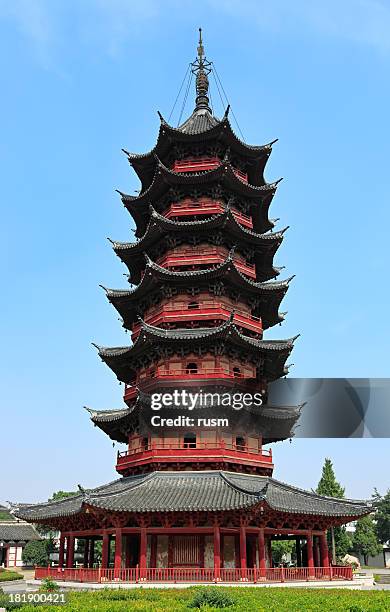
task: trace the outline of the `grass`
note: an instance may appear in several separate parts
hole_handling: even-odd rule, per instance
[[[104,589],[100,591],[69,593],[67,604],[59,606],[39,606],[39,612],[122,612],[128,610],[136,612],[179,612],[195,610],[194,603],[199,602],[202,612],[216,612],[222,609],[217,602],[219,598],[224,600],[223,610],[227,612],[338,612],[377,612],[390,611],[390,591],[359,591],[340,589],[313,589],[237,587],[191,587],[186,589],[120,589],[116,590]],[[205,589],[224,594],[223,598],[199,596]],[[24,612],[36,611],[34,605],[26,605],[18,608]]]
[[[0,572],[0,582],[10,581],[15,580],[19,580],[23,579],[23,577],[20,573],[13,571],[5,569],[1,571]]]

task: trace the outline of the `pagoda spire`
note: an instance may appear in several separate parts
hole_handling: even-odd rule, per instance
[[[209,85],[208,75],[211,71],[211,62],[208,61],[205,56],[202,35],[202,28],[199,28],[199,41],[197,49],[197,58],[192,64],[192,71],[194,75],[196,75],[196,101],[195,111],[202,109],[206,109],[211,113],[211,109],[209,105],[209,99],[208,95]]]

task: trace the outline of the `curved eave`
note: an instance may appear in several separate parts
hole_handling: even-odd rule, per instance
[[[170,233],[186,235],[190,236],[194,234],[203,237],[206,241],[210,233],[216,230],[223,230],[234,245],[244,250],[249,243],[254,249],[258,276],[263,281],[276,277],[279,273],[278,269],[273,266],[273,259],[276,252],[283,240],[283,236],[287,228],[281,231],[259,234],[243,227],[237,222],[231,210],[227,208],[224,212],[205,220],[178,222],[167,219],[152,209],[149,223],[145,233],[137,242],[132,243],[112,241],[113,249],[116,254],[128,268],[130,275],[129,281],[133,284],[139,284],[145,265],[144,254],[155,245],[158,240]]]
[[[21,507],[14,511],[15,515],[30,522],[60,525],[64,518],[88,512],[88,508],[100,508],[112,513],[194,512],[198,511],[215,512],[255,508],[261,504],[285,515],[302,515],[328,518],[330,524],[343,524],[373,511],[372,504],[362,500],[353,500],[325,497],[278,481],[271,477],[212,470],[196,471],[170,471],[166,470],[122,478],[97,488],[86,491],[80,496],[60,501]]]
[[[246,406],[242,409],[244,413],[255,416],[258,427],[258,434],[262,435],[263,445],[293,437],[293,430],[300,416],[302,406],[287,406],[266,405],[262,406]],[[92,423],[100,429],[113,440],[120,443],[127,443],[129,432],[138,422],[139,413],[146,409],[150,408],[151,403],[149,395],[139,392],[137,399],[129,408],[121,409],[95,411],[88,409]],[[174,418],[176,412],[182,408],[179,406],[166,409],[166,416]],[[231,410],[233,415],[237,417],[237,411],[231,407],[224,407],[222,411]],[[194,415],[206,408],[194,406]]]
[[[206,142],[214,139],[224,144],[239,156],[249,159],[253,165],[253,176],[258,178],[255,184],[262,184],[264,180],[264,170],[268,159],[271,153],[274,141],[265,145],[255,146],[247,144],[237,137],[228,119],[226,115],[222,120],[208,129],[195,134],[185,132],[180,128],[175,128],[167,123],[162,117],[156,144],[152,150],[144,154],[134,154],[124,150],[129,162],[134,169],[140,180],[144,191],[152,181],[156,166],[156,156],[163,160],[171,152],[173,143],[179,143],[190,145],[199,142]]]
[[[161,282],[168,282],[174,285],[185,286],[192,280],[197,284],[219,279],[225,279],[231,282],[232,286],[239,287],[249,295],[256,295],[264,300],[261,315],[264,330],[283,321],[285,315],[279,312],[280,305],[294,276],[282,281],[263,282],[259,283],[252,281],[238,271],[229,256],[226,261],[212,269],[184,272],[171,272],[148,259],[146,271],[139,285],[133,290],[110,289],[103,287],[106,293],[107,298],[123,318],[124,327],[129,329],[132,323],[136,321],[139,314],[139,300],[151,291],[158,288]]]
[[[177,347],[188,346],[189,341],[192,345],[211,344],[215,341],[222,340],[242,350],[245,354],[255,356],[264,362],[264,374],[268,380],[275,380],[285,374],[285,363],[293,347],[293,343],[298,336],[287,340],[255,340],[240,333],[235,325],[229,320],[220,326],[212,328],[199,328],[195,330],[165,330],[142,323],[141,332],[132,346],[116,347],[104,347],[94,344],[98,351],[100,357],[112,370],[121,382],[129,383],[133,378],[137,368],[136,363],[138,358],[145,356],[152,362],[154,355],[154,351],[157,347],[169,344]]]
[[[106,410],[98,411],[86,408],[90,415],[90,418],[93,424],[100,429],[113,440],[122,443],[127,443],[128,439],[128,434],[129,424],[132,419],[134,419],[134,405],[131,406],[124,409]]]
[[[223,161],[221,165],[214,169],[196,173],[178,173],[168,169],[161,162],[157,165],[155,174],[151,186],[137,196],[132,196],[119,191],[123,204],[133,217],[137,227],[136,235],[144,232],[147,222],[150,217],[149,206],[164,195],[170,187],[209,185],[218,182],[237,195],[263,203],[260,212],[262,216],[261,224],[267,229],[273,226],[268,219],[268,209],[273,196],[281,179],[275,182],[260,186],[249,185],[237,176],[229,162]]]

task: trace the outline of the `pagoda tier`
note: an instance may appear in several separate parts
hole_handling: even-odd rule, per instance
[[[176,312],[184,301],[184,310],[195,311],[193,321],[206,319],[202,315],[208,307],[219,308],[229,307],[229,313],[223,312],[224,321],[234,311],[234,322],[248,330],[250,320],[241,318],[249,312],[254,321],[261,321],[261,331],[282,322],[285,315],[277,311],[293,277],[277,282],[254,282],[236,268],[233,259],[235,253],[231,252],[222,263],[206,270],[186,271],[172,271],[158,265],[147,257],[146,271],[137,287],[131,290],[118,290],[104,288],[108,298],[122,317],[124,328],[139,332],[138,317],[143,317],[147,323],[151,322],[149,318],[155,316],[156,311],[175,312],[175,321],[185,328],[186,312]],[[258,327],[256,332],[261,333]],[[173,322],[171,317],[168,322]]]
[[[150,204],[160,213],[164,215],[172,215],[172,204],[178,207],[180,202],[194,203],[200,202],[200,211],[202,205],[209,203],[211,198],[215,203],[215,208],[230,202],[238,214],[250,215],[253,229],[259,233],[263,233],[272,228],[274,224],[268,218],[268,209],[276,190],[279,181],[259,186],[251,185],[239,177],[229,161],[223,160],[217,167],[197,172],[186,172],[182,173],[171,170],[159,162],[153,181],[147,190],[143,191],[137,196],[133,196],[120,192],[122,201],[133,217],[136,225],[135,236],[142,237],[146,230],[151,217]],[[199,215],[198,211],[195,216]]]
[[[299,336],[285,340],[270,340],[266,341],[246,336],[240,333],[230,317],[228,321],[217,327],[193,329],[166,330],[141,322],[141,330],[133,346],[115,347],[97,347],[101,358],[113,371],[119,380],[128,384],[139,384],[143,378],[154,383],[160,378],[181,380],[187,383],[194,381],[199,385],[200,379],[218,379],[218,366],[212,364],[225,355],[230,365],[225,376],[222,368],[219,379],[232,378],[236,384],[246,378],[263,385],[286,374],[286,361],[293,347],[294,340]],[[212,363],[211,368],[204,367],[207,363]],[[211,376],[214,369],[216,376]],[[179,366],[173,369],[175,363]]]
[[[126,265],[129,271],[129,281],[133,284],[139,283],[145,270],[145,253],[158,263],[164,262],[164,266],[170,269],[199,268],[223,262],[231,249],[235,248],[234,261],[238,269],[247,276],[259,281],[268,280],[277,276],[280,270],[273,265],[274,255],[281,243],[286,229],[272,233],[259,234],[240,225],[229,204],[221,213],[202,220],[188,221],[174,221],[161,215],[151,208],[151,218],[144,236],[135,243],[113,242],[114,251]],[[194,260],[193,251],[194,247],[199,247],[199,256]]]
[[[149,187],[153,180],[157,164],[156,159],[161,159],[167,167],[171,167],[179,163],[189,164],[194,158],[203,157],[219,160],[223,160],[228,152],[234,166],[247,176],[247,180],[252,184],[260,186],[264,184],[264,171],[266,163],[276,140],[263,146],[251,146],[238,139],[232,128],[226,112],[222,120],[218,120],[209,112],[200,112],[197,108],[189,119],[179,128],[171,127],[160,114],[161,123],[157,142],[153,150],[145,154],[135,154],[124,151],[141,182],[143,192]]]
[[[280,406],[258,405],[244,406],[238,410],[234,400],[237,396],[232,392],[229,405],[217,408],[210,405],[212,394],[221,390],[217,388],[211,390],[208,402],[198,401],[191,411],[191,418],[198,422],[208,423],[210,417],[217,420],[220,425],[217,430],[211,430],[207,427],[198,427],[195,434],[188,433],[189,426],[187,422],[173,432],[161,432],[157,429],[144,426],[153,414],[151,396],[140,392],[137,399],[125,409],[97,411],[87,408],[93,423],[115,441],[127,443],[128,447],[126,451],[118,452],[116,470],[125,476],[142,471],[174,469],[188,463],[194,470],[211,469],[225,469],[271,475],[273,470],[272,451],[266,451],[262,446],[293,436],[293,431],[300,414],[301,406]],[[164,418],[176,419],[183,411],[183,406],[179,405],[164,409]],[[222,425],[227,416],[230,425]],[[246,431],[245,439],[241,434]]]

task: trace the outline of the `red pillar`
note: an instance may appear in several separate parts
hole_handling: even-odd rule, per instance
[[[93,568],[94,564],[95,556],[95,540],[93,537],[90,541],[89,554],[88,567]]]
[[[308,568],[308,572],[309,578],[314,578],[315,576],[314,564],[313,553],[313,540],[312,533],[310,530],[307,535],[307,550]]]
[[[330,564],[329,563],[329,554],[327,540],[326,532],[325,532],[320,535],[320,541],[321,559],[321,563],[322,567],[328,568]]]
[[[90,545],[90,540],[86,538],[85,540],[84,549],[84,560],[83,562],[84,568],[88,568],[89,567],[89,563]]]
[[[67,542],[67,546],[66,563],[67,568],[72,568],[74,564],[74,558],[75,538],[72,534],[68,536]]]
[[[147,554],[147,533],[146,528],[141,528],[140,531],[140,564],[139,562],[140,578],[142,580],[146,580]]]
[[[119,571],[121,570],[122,562],[122,529],[118,528],[115,531],[115,547],[114,566],[114,570],[115,570],[114,574],[116,578],[120,577]]]
[[[258,535],[258,548],[259,568],[260,578],[265,578],[266,576],[266,566],[265,543],[264,530],[265,529],[261,528]]]
[[[273,567],[272,554],[272,539],[270,535],[269,538],[267,540],[268,556],[269,562],[269,567],[271,568]]]
[[[241,575],[241,579],[246,579],[247,575],[246,568],[247,570],[247,561],[246,538],[246,530],[244,525],[240,525],[240,559]]]
[[[65,535],[64,537],[61,533],[60,537],[59,546],[59,554],[58,567],[61,568],[63,567],[64,563],[65,542]]]
[[[126,536],[125,537],[125,566],[126,568],[130,567],[131,559],[131,547],[132,539],[131,541],[132,536],[128,535]]]
[[[320,567],[321,563],[320,562],[320,558],[318,541],[317,537],[313,536],[313,545],[314,563],[315,567]]]
[[[110,541],[109,538],[109,534],[105,532],[103,532],[102,547],[102,568],[106,569],[109,565],[109,545]]]
[[[218,524],[215,524],[214,527],[214,579],[218,582],[220,579],[221,555],[221,545],[220,528]]]

